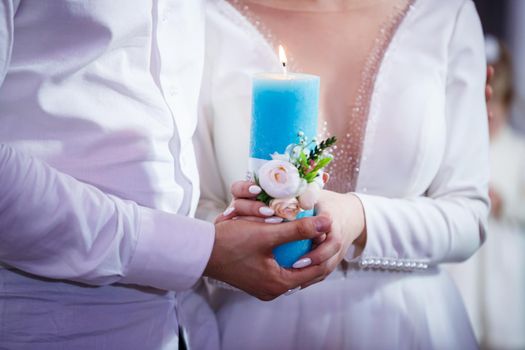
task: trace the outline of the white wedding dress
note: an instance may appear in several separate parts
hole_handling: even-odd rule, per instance
[[[242,292],[212,287],[211,303],[216,310],[223,349],[469,349],[477,347],[463,304],[453,283],[439,264],[464,260],[473,254],[484,240],[488,207],[488,142],[487,119],[484,100],[485,67],[482,31],[473,3],[469,0],[416,0],[403,12],[398,24],[386,43],[367,62],[378,63],[376,72],[364,70],[364,104],[362,135],[355,134],[353,140],[361,138],[359,162],[347,162],[344,151],[338,152],[336,162],[344,163],[354,175],[348,182],[350,189],[360,197],[365,211],[368,239],[362,255],[354,260],[350,253],[347,260],[323,282],[289,296],[283,296],[271,302],[262,302]],[[279,64],[268,36],[263,35],[262,24],[223,0],[209,0],[207,17],[207,64],[202,92],[200,124],[195,136],[201,173],[202,196],[198,211],[199,216],[211,220],[228,206],[230,183],[245,177],[248,161],[251,91],[251,76],[254,72],[279,70]],[[339,150],[350,146],[343,139]],[[338,188],[344,188],[339,178]]]

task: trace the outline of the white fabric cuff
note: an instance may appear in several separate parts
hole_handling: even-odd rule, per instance
[[[360,256],[354,258],[355,250],[355,246],[348,250],[345,259],[349,262],[356,262],[363,268],[404,271],[422,271],[429,268],[429,258],[423,259],[419,258],[400,256],[400,252],[396,250],[396,247],[400,248],[404,245],[391,233],[393,229],[390,225],[389,220],[385,219],[384,213],[390,212],[391,206],[390,200],[384,197],[354,193],[361,201],[363,206],[367,231],[367,238],[365,246]]]
[[[213,224],[203,221],[183,216],[140,207],[141,226],[135,252],[123,278],[119,282],[131,284],[146,285],[161,289],[179,291],[186,290],[192,287],[202,275],[212,252],[215,235],[215,229]]]

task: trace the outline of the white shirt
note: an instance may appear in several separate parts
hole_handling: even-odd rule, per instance
[[[197,123],[196,111],[202,73],[204,49],[203,1],[164,0],[152,1],[129,0],[109,1],[21,1],[1,0],[0,5],[0,187],[0,262],[35,275],[105,286],[116,282],[179,291],[189,289],[200,277],[208,261],[214,241],[213,224],[188,218],[194,213],[199,195],[198,176],[191,139]],[[109,293],[106,288],[97,289],[101,295]],[[44,291],[50,285],[39,281]],[[145,313],[142,318],[153,317]]]

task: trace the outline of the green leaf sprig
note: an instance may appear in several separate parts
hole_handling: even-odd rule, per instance
[[[300,141],[299,146],[301,149],[300,155],[295,159],[297,167],[302,178],[306,180],[309,183],[313,182],[318,175],[320,170],[324,168],[332,161],[333,157],[327,154],[327,150],[334,146],[337,141],[335,136],[322,141],[318,145],[316,139],[313,139],[310,143],[302,133],[299,133]],[[315,145],[313,149],[307,150],[313,145]]]
[[[334,136],[322,141],[320,144],[315,146],[313,150],[310,151],[309,159],[314,161],[315,162],[322,156],[324,151],[334,146],[338,139]]]

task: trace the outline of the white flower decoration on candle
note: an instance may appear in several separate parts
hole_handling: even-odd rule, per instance
[[[292,164],[285,161],[274,159],[264,164],[258,171],[258,179],[260,187],[270,196],[276,199],[296,197],[305,186],[305,181],[300,176],[297,168]]]
[[[319,198],[320,192],[322,188],[317,182],[313,182],[308,184],[304,192],[299,195],[298,199],[300,207],[305,210],[309,210],[313,209]]]
[[[312,210],[317,202],[321,191],[328,180],[328,173],[324,172],[325,167],[334,159],[327,151],[336,143],[336,138],[332,137],[318,143],[316,137],[309,141],[303,132],[298,132],[299,143],[289,145],[286,149],[284,154],[275,153],[271,155],[272,160],[268,161],[261,166],[255,176],[255,183],[261,187],[262,191],[256,198],[269,206],[275,211],[275,215],[288,220],[294,220],[302,210]]]
[[[276,216],[277,216],[290,221],[295,220],[298,214],[301,210],[301,207],[299,205],[299,201],[294,197],[290,198],[280,198],[274,199],[270,201],[269,205],[274,211]]]

